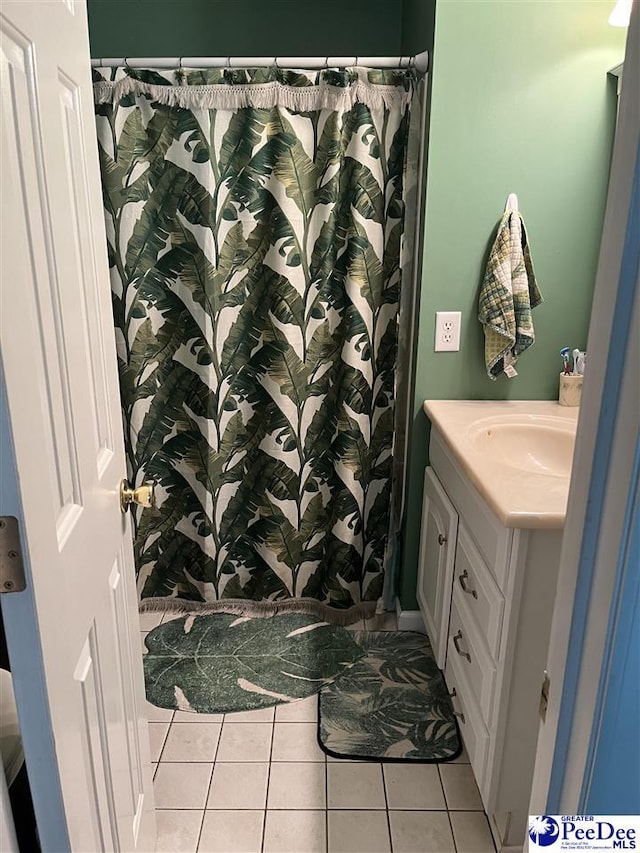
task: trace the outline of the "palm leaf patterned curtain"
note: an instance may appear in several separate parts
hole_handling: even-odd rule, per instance
[[[281,69],[145,71],[94,69],[94,87],[129,476],[134,483],[156,482],[157,506],[139,512],[134,523],[138,586],[143,605],[245,611],[285,607],[338,613],[341,622],[372,613],[381,594],[388,537],[394,428],[394,399],[404,217],[403,176],[413,75],[409,72],[357,69],[295,72]]]

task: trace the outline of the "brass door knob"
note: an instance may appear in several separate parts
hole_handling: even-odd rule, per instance
[[[120,485],[120,503],[121,511],[124,513],[134,504],[144,507],[150,507],[155,506],[155,495],[153,483],[147,483],[135,489],[131,488],[127,480],[123,479]]]

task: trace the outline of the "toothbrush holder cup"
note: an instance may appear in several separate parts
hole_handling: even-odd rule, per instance
[[[584,376],[580,375],[568,374],[560,373],[559,382],[559,405],[567,407],[579,407],[581,400],[581,395]]]

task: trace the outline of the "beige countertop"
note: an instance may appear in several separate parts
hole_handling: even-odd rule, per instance
[[[422,406],[433,425],[439,432],[464,473],[506,527],[532,529],[551,529],[564,527],[573,451],[579,409],[559,406],[555,401],[468,401],[426,400]]]

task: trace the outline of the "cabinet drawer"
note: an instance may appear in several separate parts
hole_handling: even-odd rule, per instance
[[[444,675],[458,722],[461,735],[479,788],[484,801],[485,797],[483,792],[489,741],[489,735],[478,708],[474,701],[458,662],[454,657],[450,656],[447,661]]]
[[[471,619],[463,617],[465,604],[458,599],[465,594],[456,587],[452,599],[447,656],[447,661],[452,657],[458,662],[460,670],[465,676],[472,694],[478,705],[486,725],[490,722],[496,671],[495,664],[482,639],[473,625]]]
[[[504,598],[491,575],[462,521],[459,524],[454,579],[454,584],[463,595],[467,610],[471,614],[479,633],[485,641],[491,655],[497,660],[500,641],[504,606]]]

